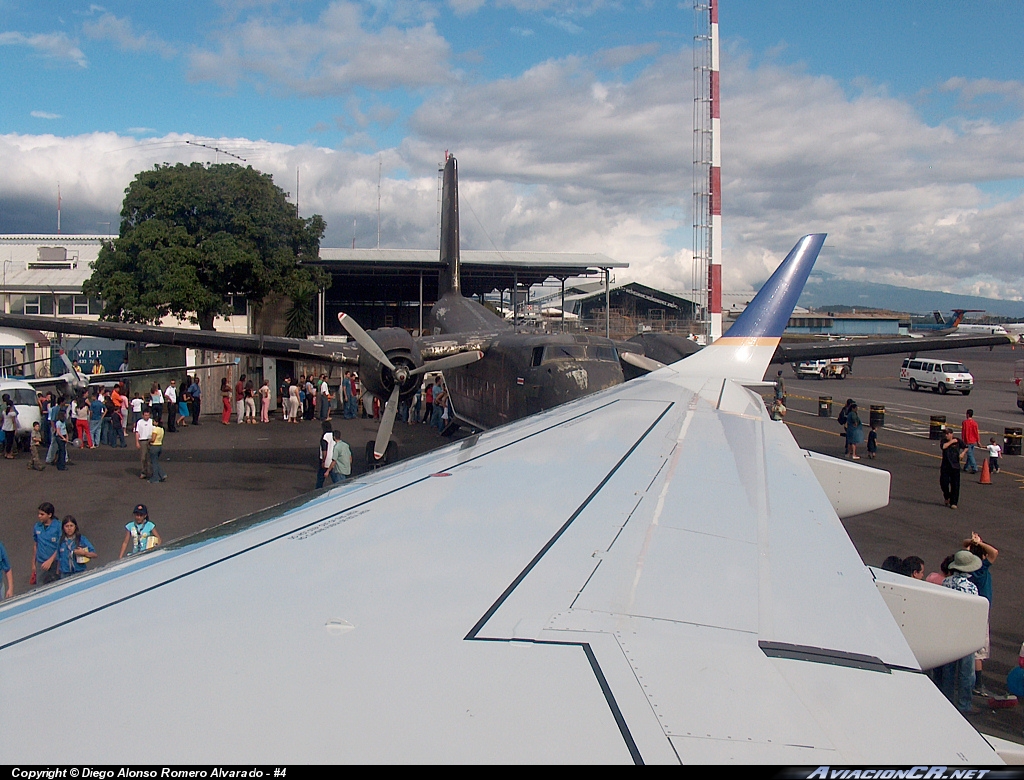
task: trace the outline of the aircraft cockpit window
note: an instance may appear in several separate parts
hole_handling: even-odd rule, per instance
[[[532,362],[532,366],[536,367],[542,364],[543,358],[544,348],[539,346],[533,349]]]
[[[598,361],[618,362],[618,357],[616,349],[614,347],[606,346],[596,346],[594,349],[594,355]]]
[[[580,345],[553,345],[545,348],[544,357],[544,361],[571,359],[580,360],[585,359],[586,355],[584,346]]]
[[[13,402],[16,406],[35,406],[38,404],[37,395],[34,390],[19,388],[3,389],[2,394],[10,395]]]

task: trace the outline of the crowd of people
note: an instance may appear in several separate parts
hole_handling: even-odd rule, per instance
[[[160,482],[167,478],[160,465],[164,433],[173,433],[188,424],[198,425],[201,406],[201,391],[197,377],[188,376],[180,392],[175,379],[170,380],[165,388],[155,381],[144,398],[138,391],[130,397],[126,384],[119,383],[110,388],[99,385],[70,396],[52,392],[37,394],[41,423],[33,423],[29,436],[30,469],[41,470],[50,464],[60,471],[66,470],[69,461],[69,448],[95,449],[103,445],[127,449],[132,438],[140,456],[140,477]],[[15,439],[20,427],[15,406],[8,395],[3,395],[3,414],[5,457],[12,459],[16,456]]]
[[[74,515],[68,514],[58,521],[55,506],[48,501],[38,505],[37,518],[32,530],[33,552],[28,585],[40,585],[55,582],[87,571],[90,562],[98,556],[96,549],[83,532],[80,523]],[[161,543],[161,538],[149,516],[147,506],[138,503],[133,510],[133,519],[125,525],[125,535],[118,558],[143,552]],[[0,542],[0,598],[7,599],[15,595],[15,582],[11,563],[5,547]]]
[[[913,578],[923,580],[969,594],[986,598],[991,606],[993,595],[992,577],[990,568],[999,555],[998,549],[983,540],[977,532],[972,532],[971,536],[963,540],[960,549],[946,557],[941,563],[938,571],[925,575],[925,561],[916,555],[901,559],[897,556],[888,556],[880,568]],[[985,644],[981,649],[962,658],[931,670],[929,675],[947,698],[960,712],[975,713],[979,710],[973,704],[973,696],[988,698],[992,695],[981,677],[984,661],[990,657],[990,640],[987,636]]]

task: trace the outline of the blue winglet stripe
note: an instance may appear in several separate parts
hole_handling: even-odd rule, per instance
[[[727,332],[726,337],[781,337],[786,327],[816,259],[826,238],[826,233],[808,235],[799,240],[786,258]]]

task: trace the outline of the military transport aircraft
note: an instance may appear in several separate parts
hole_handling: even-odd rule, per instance
[[[322,491],[14,598],[0,605],[0,685],[11,716],[0,731],[0,751],[8,763],[71,763],[562,762],[973,765],[999,762],[999,756],[921,672],[922,665],[958,658],[984,642],[987,601],[863,566],[838,517],[883,506],[889,498],[887,473],[800,450],[785,425],[771,421],[756,391],[825,236],[801,239],[725,338],[690,358],[630,381]],[[883,598],[897,591],[903,626],[914,626],[913,601],[937,603],[958,632],[934,631],[925,653],[910,643]],[[72,699],[81,711],[71,739],[54,738],[52,702]],[[72,658],[73,676],[39,672],[40,659]],[[913,717],[887,718],[912,703]]]
[[[385,457],[400,399],[410,400],[427,372],[443,371],[455,418],[473,429],[484,430],[543,411],[618,384],[695,353],[700,347],[693,341],[676,334],[646,333],[624,342],[592,335],[518,333],[505,319],[461,293],[457,159],[449,155],[444,170],[442,195],[439,297],[428,319],[430,333],[415,338],[402,328],[382,328],[367,332],[345,313],[338,318],[355,343],[346,344],[258,335],[240,335],[120,323],[94,322],[48,317],[0,314],[0,325],[275,357],[358,365],[360,380],[368,391],[387,401],[372,451],[378,460]],[[924,351],[1006,343],[1006,337],[972,336],[953,339],[938,338],[879,340],[788,345],[779,347],[773,361],[783,363],[832,357]]]

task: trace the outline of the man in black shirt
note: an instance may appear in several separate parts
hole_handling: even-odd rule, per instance
[[[959,501],[960,485],[960,453],[964,445],[954,437],[952,429],[947,427],[944,431],[943,438],[941,442],[942,456],[940,471],[940,484],[944,497],[946,506],[956,510]]]

